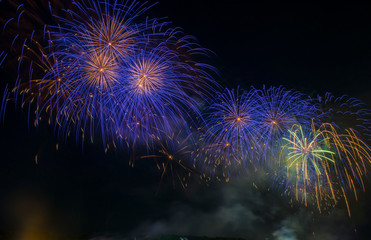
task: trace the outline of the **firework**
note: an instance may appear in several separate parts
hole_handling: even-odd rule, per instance
[[[343,129],[347,129],[352,128],[363,140],[371,141],[371,111],[367,107],[365,103],[358,99],[351,97],[345,95],[340,97],[336,97],[330,93],[326,93],[323,97],[319,96],[317,97],[320,112],[321,122],[329,122],[339,128]]]
[[[6,68],[7,76],[3,81],[7,83],[3,99],[2,105],[6,106],[9,100],[14,100],[17,104],[17,99],[21,96],[22,106],[26,105],[23,99],[33,99],[25,94],[29,92],[30,85],[28,80],[35,75],[39,75],[35,78],[40,80],[40,73],[44,74],[44,64],[39,61],[43,56],[37,56],[33,53],[39,52],[40,44],[48,45],[45,39],[44,30],[47,27],[45,21],[52,23],[49,9],[54,11],[53,5],[48,6],[42,3],[36,4],[35,2],[26,0],[23,4],[16,1],[5,1],[3,6],[7,10],[0,20],[2,23],[2,31],[0,39],[0,46],[7,50],[2,60],[4,68]],[[44,16],[43,20],[39,16]],[[36,122],[39,119],[35,117]],[[43,67],[39,68],[40,64]],[[7,57],[5,62],[5,56]],[[5,112],[5,106],[3,111]]]
[[[312,124],[312,129],[308,130],[303,129],[301,125],[294,125],[289,132],[289,136],[282,139],[287,143],[282,146],[282,150],[280,156],[280,163],[286,168],[286,175],[285,179],[288,193],[295,193],[295,200],[302,201],[307,205],[310,203],[315,203],[320,211],[323,208],[336,205],[340,199],[344,199],[350,216],[350,209],[348,203],[349,193],[353,192],[357,200],[357,190],[360,186],[363,191],[365,190],[363,180],[371,161],[371,148],[359,138],[352,129],[345,130],[345,133],[339,133],[334,126],[328,123],[324,123],[317,129]]]
[[[316,118],[316,109],[307,96],[296,91],[292,90],[286,90],[281,87],[271,87],[267,89],[264,86],[263,90],[256,90],[254,94],[256,101],[258,111],[256,111],[256,116],[259,123],[259,129],[261,137],[260,145],[263,150],[261,151],[261,155],[263,155],[270,161],[274,160],[276,153],[280,146],[283,135],[295,124],[299,124],[305,126],[310,126],[312,119]]]
[[[117,128],[121,136],[126,136],[125,140],[129,140],[129,144],[134,145],[139,142],[146,145],[150,144],[154,137],[161,138],[163,134],[170,135],[174,128],[178,126],[183,126],[187,122],[194,126],[193,118],[201,115],[199,111],[199,99],[204,91],[199,91],[200,87],[197,84],[198,75],[191,71],[188,63],[182,61],[183,55],[177,51],[170,50],[161,40],[156,47],[154,41],[150,41],[145,45],[136,51],[127,59],[123,65],[124,72],[121,76],[119,84],[114,87],[113,94],[117,99],[115,107],[116,118]],[[187,123],[185,129],[189,129]],[[210,83],[214,80],[209,79]]]
[[[222,161],[226,165],[246,163],[253,160],[256,155],[258,144],[259,137],[257,129],[258,123],[256,119],[257,110],[253,91],[245,92],[237,88],[237,90],[231,90],[226,89],[224,93],[219,93],[216,101],[208,107],[205,119],[205,141],[208,145],[209,151],[216,153],[220,153],[220,156],[213,157],[218,161]]]
[[[365,192],[365,186],[364,181],[369,170],[371,161],[371,147],[361,139],[355,131],[356,130],[350,128],[339,131],[337,127],[329,123],[322,124],[322,132],[324,136],[328,138],[333,150],[336,154],[335,169],[335,176],[341,190],[340,193],[345,200],[348,209],[349,217],[350,215],[350,209],[348,199],[352,194],[357,201],[358,198],[358,188]]]
[[[142,32],[146,30],[146,26],[150,26],[150,24],[143,24],[138,18],[152,6],[140,5],[137,1],[128,2],[116,1],[111,4],[109,1],[95,1],[85,0],[87,1],[74,2],[74,10],[68,10],[68,17],[63,18],[56,15],[53,16],[61,23],[63,27],[55,26],[50,26],[52,38],[51,39],[59,50],[69,49],[79,47],[74,52],[78,53],[81,49],[79,49],[83,45],[89,55],[89,49],[100,55],[102,54],[116,59],[120,58],[125,59],[134,51],[136,47],[141,41],[140,37]],[[151,19],[146,21],[152,22]]]
[[[36,127],[43,116],[43,112],[48,113],[49,119],[49,125],[53,120],[55,115],[61,107],[65,99],[66,101],[71,90],[68,86],[63,84],[62,77],[63,73],[61,71],[55,64],[56,60],[54,56],[47,58],[47,50],[42,47],[38,42],[35,42],[33,48],[27,48],[23,56],[23,61],[29,61],[30,65],[26,66],[30,72],[39,71],[48,74],[44,77],[39,79],[34,77],[32,74],[29,76],[30,80],[24,83],[19,82],[12,90],[15,94],[15,98],[21,95],[22,103],[22,108],[28,104],[28,108],[31,109],[31,104],[36,103],[37,107],[34,111],[35,115],[35,119],[34,123]],[[51,77],[50,72],[55,72]]]
[[[328,139],[323,137],[322,132],[312,129],[308,132],[304,131],[301,125],[294,125],[290,131],[289,129],[289,138],[283,138],[286,143],[282,148],[281,156],[284,155],[283,162],[287,170],[287,177],[294,185],[295,192],[297,200],[303,200],[307,206],[307,194],[315,191],[317,199],[322,198],[317,194],[321,193],[325,193],[324,188],[320,189],[320,187],[325,185],[330,187],[332,190],[332,182],[330,181],[328,172],[329,168],[329,164],[334,164],[333,156],[335,153],[330,150],[330,146],[328,144]]]
[[[157,168],[161,173],[161,179],[160,186],[162,181],[166,178],[172,182],[173,188],[176,188],[176,183],[180,183],[179,184],[184,191],[188,187],[188,183],[193,173],[198,175],[198,171],[191,165],[191,154],[194,148],[193,135],[183,131],[184,130],[180,129],[175,133],[171,133],[171,135],[166,135],[162,141],[156,141],[154,154],[147,155],[140,158],[145,159],[150,158],[155,160]]]

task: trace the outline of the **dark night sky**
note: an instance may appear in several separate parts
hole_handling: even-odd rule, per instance
[[[311,209],[289,205],[288,200],[277,191],[256,190],[245,177],[237,177],[230,183],[212,183],[209,187],[194,181],[186,192],[171,187],[171,182],[164,181],[157,195],[160,176],[153,161],[146,159],[138,160],[134,168],[128,167],[129,155],[122,151],[109,151],[106,155],[100,144],[86,144],[84,150],[70,138],[65,144],[53,135],[53,131],[44,121],[38,129],[27,125],[27,113],[9,104],[4,123],[0,128],[0,239],[23,239],[22,234],[57,239],[80,236],[84,238],[107,235],[118,236],[141,236],[145,234],[167,233],[216,237],[218,236],[243,237],[247,239],[298,239],[302,240],[311,239],[329,240],[338,239],[369,239],[371,223],[370,217],[371,183],[366,193],[360,193],[359,202],[352,201],[352,219],[348,218],[344,205],[323,214],[311,213]],[[217,80],[223,85],[230,88],[268,85],[283,86],[300,90],[313,96],[330,91],[337,95],[348,94],[359,98],[371,105],[371,7],[367,5],[335,2],[325,4],[307,3],[283,4],[276,1],[252,1],[162,0],[147,13],[152,17],[167,17],[176,26],[182,27],[186,33],[196,36],[202,46],[212,50],[215,54],[210,61],[219,69],[222,79]],[[34,162],[37,153],[38,165]],[[55,149],[59,142],[59,151]]]
[[[308,93],[329,91],[339,94],[366,95],[370,88],[370,50],[369,45],[371,38],[369,27],[371,22],[369,6],[359,4],[339,3],[316,4],[311,2],[305,3],[284,4],[272,1],[231,1],[227,3],[222,1],[194,1],[175,1],[161,2],[156,8],[166,7],[162,12],[178,25],[183,27],[187,33],[191,33],[197,37],[202,44],[216,53],[218,62],[218,66],[228,87],[257,85],[283,85],[288,88],[294,88]]]

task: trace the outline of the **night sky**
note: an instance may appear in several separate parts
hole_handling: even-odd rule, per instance
[[[54,135],[53,130],[45,121],[37,128],[27,122],[27,112],[11,103],[7,109],[4,122],[0,127],[0,239],[87,239],[103,237],[139,239],[146,236],[164,235],[222,237],[240,237],[249,240],[267,239],[286,240],[300,240],[313,239],[326,240],[371,239],[371,183],[367,182],[366,193],[360,192],[358,201],[350,200],[352,217],[348,217],[345,205],[341,203],[335,208],[320,214],[316,210],[296,204],[290,204],[287,196],[282,196],[280,187],[266,181],[264,176],[257,176],[256,187],[245,175],[234,176],[229,183],[215,181],[206,185],[196,177],[191,179],[186,192],[179,187],[173,188],[171,179],[164,178],[160,185],[161,175],[152,159],[136,159],[134,169],[129,164],[129,153],[121,150],[110,150],[106,153],[99,142],[93,144],[87,143],[83,146],[72,138],[65,142]],[[371,7],[351,2],[345,3],[334,2],[326,4],[306,3],[282,4],[275,1],[254,1],[162,0],[146,13],[152,17],[165,17],[176,26],[181,26],[186,34],[194,35],[202,46],[214,52],[209,62],[219,70],[218,83],[229,88],[241,87],[247,90],[251,85],[260,88],[264,85],[282,86],[301,91],[313,97],[330,91],[337,96],[345,94],[361,99],[371,107]],[[2,76],[8,76],[6,69],[1,68]]]

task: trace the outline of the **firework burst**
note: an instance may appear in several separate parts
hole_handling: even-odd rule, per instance
[[[261,137],[260,144],[263,150],[261,152],[263,159],[270,161],[275,160],[277,151],[281,145],[281,141],[283,136],[293,125],[298,124],[305,126],[307,126],[311,124],[312,119],[316,118],[316,109],[307,96],[296,91],[290,90],[286,90],[281,87],[271,87],[267,89],[264,86],[263,90],[255,90],[254,96],[258,111],[256,112],[259,123],[259,130]]]
[[[345,133],[339,133],[334,126],[328,123],[324,123],[317,129],[312,124],[312,129],[308,130],[303,129],[301,125],[294,125],[290,131],[288,137],[282,139],[287,143],[282,146],[282,150],[280,156],[280,162],[286,169],[286,180],[287,191],[290,193],[294,192],[296,200],[302,201],[307,205],[310,203],[315,203],[320,211],[327,207],[336,205],[340,199],[344,199],[350,216],[350,210],[348,202],[349,194],[352,192],[357,200],[357,189],[365,190],[363,180],[371,162],[370,156],[371,151],[370,147],[359,138],[352,129],[345,130]]]
[[[131,142],[135,142],[139,141],[148,144],[153,138],[153,136],[160,137],[163,133],[170,134],[173,128],[179,125],[183,125],[185,121],[191,117],[190,112],[198,113],[198,106],[196,102],[187,92],[183,84],[189,80],[180,72],[184,69],[179,68],[177,53],[162,47],[156,48],[145,48],[132,55],[125,65],[125,73],[122,77],[119,84],[114,89],[114,95],[117,96],[118,101],[116,106],[118,128],[122,131],[128,130],[134,132],[126,135],[132,136]]]
[[[329,164],[333,165],[334,163],[333,155],[335,155],[328,144],[328,139],[323,137],[322,133],[313,129],[309,131],[304,131],[301,125],[294,125],[290,131],[289,129],[289,138],[282,138],[286,143],[282,148],[281,157],[284,156],[282,164],[287,168],[287,178],[294,186],[296,200],[303,200],[307,206],[308,193],[316,192],[316,197],[318,204],[320,198],[323,198],[318,194],[327,192],[323,187],[320,189],[321,186],[329,186],[332,190],[332,182],[330,181],[328,172],[330,168]]]
[[[140,43],[142,34],[150,24],[142,24],[138,19],[142,14],[150,8],[150,6],[142,5],[135,1],[129,2],[116,1],[112,3],[109,1],[95,1],[85,0],[87,1],[74,2],[73,10],[68,10],[68,16],[64,18],[54,15],[55,18],[61,23],[63,27],[51,26],[52,40],[59,49],[78,47],[82,46],[95,52],[99,55],[103,54],[108,57],[125,59],[131,54]],[[150,19],[146,21],[152,22]]]
[[[246,163],[253,160],[257,151],[259,137],[257,129],[258,123],[256,119],[256,104],[254,100],[254,92],[252,91],[248,92],[240,91],[240,89],[235,90],[231,90],[226,89],[224,93],[219,93],[216,101],[209,106],[205,119],[206,123],[205,128],[205,141],[208,145],[209,151],[215,153],[220,153],[220,156],[214,158],[219,159],[226,165]]]

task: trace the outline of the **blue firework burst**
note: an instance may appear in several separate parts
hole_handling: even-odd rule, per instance
[[[129,136],[131,142],[135,142],[139,141],[147,144],[152,141],[153,137],[160,138],[163,133],[170,134],[174,126],[182,125],[191,118],[192,113],[198,114],[198,105],[195,99],[189,93],[188,88],[192,86],[192,81],[183,73],[184,69],[179,61],[177,53],[161,46],[154,48],[149,46],[139,50],[130,57],[125,63],[125,73],[121,76],[120,83],[114,89],[114,96],[117,97],[117,103],[115,109],[117,119],[118,129],[126,133],[121,135]]]
[[[205,128],[205,141],[210,151],[217,155],[214,158],[218,161],[222,161],[224,164],[231,165],[250,162],[254,160],[259,147],[258,142],[260,137],[258,130],[257,112],[256,103],[254,97],[254,91],[245,92],[238,88],[235,90],[230,90],[226,89],[223,93],[219,93],[216,101],[209,106],[205,118],[206,123]]]
[[[315,104],[313,104],[309,97],[299,92],[292,90],[287,90],[282,87],[273,87],[265,88],[265,87],[261,90],[255,90],[255,95],[257,107],[256,117],[259,122],[259,130],[261,137],[260,144],[263,150],[260,155],[271,160],[272,154],[275,155],[281,144],[282,138],[286,132],[294,126],[292,125],[299,124],[305,128],[310,129],[313,119],[315,119],[317,114]]]

